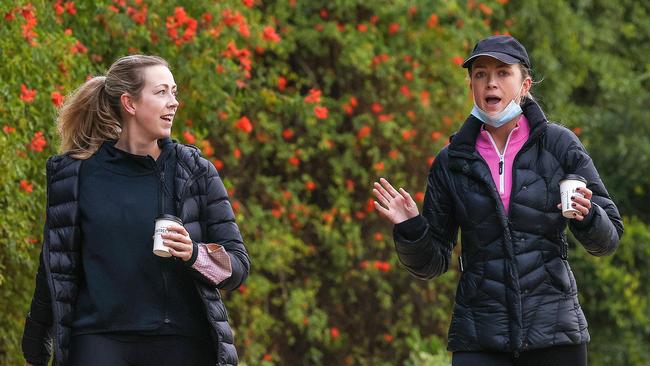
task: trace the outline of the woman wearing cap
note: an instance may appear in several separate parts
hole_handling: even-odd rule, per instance
[[[621,218],[583,145],[570,130],[550,122],[528,92],[531,87],[530,64],[526,50],[515,38],[507,36],[493,36],[479,42],[463,65],[469,72],[469,85],[475,104],[471,113],[451,142],[439,152],[429,172],[427,189],[422,215],[409,194],[403,188],[395,189],[385,178],[374,183],[375,205],[380,214],[394,224],[394,238],[399,259],[414,276],[429,279],[448,271],[459,228],[461,232],[460,278],[449,332],[448,349],[453,352],[453,365],[587,365],[586,343],[590,340],[585,317],[578,302],[576,282],[567,260],[568,246],[565,231],[567,226],[590,254],[600,256],[610,254],[617,248],[623,229]],[[569,219],[563,217],[560,207],[559,182],[568,174],[579,175],[587,181],[587,187],[578,189],[584,197],[574,196],[572,205],[577,212]]]
[[[126,366],[131,365],[236,365],[237,357],[225,309],[218,289],[233,290],[245,280],[249,271],[249,260],[224,187],[215,167],[200,155],[198,149],[170,140],[172,122],[179,106],[174,79],[166,61],[156,56],[131,55],[118,59],[103,76],[95,77],[82,84],[66,101],[57,120],[62,142],[62,154],[50,158],[47,163],[47,199],[43,249],[36,279],[36,287],[22,340],[23,353],[28,365],[47,365],[54,345],[54,365]],[[178,222],[161,235],[171,257],[157,257],[153,252],[154,219],[164,214]]]

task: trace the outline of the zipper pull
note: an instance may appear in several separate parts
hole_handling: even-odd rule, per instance
[[[499,164],[499,175],[502,175],[503,173],[503,159],[500,159]]]

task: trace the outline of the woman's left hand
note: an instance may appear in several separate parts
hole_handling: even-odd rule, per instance
[[[189,234],[183,226],[177,225],[167,227],[167,230],[171,232],[161,234],[163,240],[163,244],[169,248],[169,253],[173,256],[181,259],[186,262],[192,258],[193,248],[193,244]]]
[[[591,190],[585,187],[580,187],[575,190],[584,195],[584,198],[579,196],[574,196],[570,199],[572,200],[571,206],[579,212],[575,214],[574,219],[579,221],[583,221],[588,214],[592,206],[591,203],[592,194],[593,194]],[[562,209],[561,208],[561,204],[558,204],[558,208]]]

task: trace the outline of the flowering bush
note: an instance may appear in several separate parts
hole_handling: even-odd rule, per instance
[[[493,33],[506,33],[518,23],[507,0],[427,2],[347,2],[232,0],[219,2],[199,0],[180,6],[161,0],[130,0],[23,2],[0,4],[0,41],[4,62],[0,69],[0,102],[1,200],[4,220],[0,224],[0,236],[5,244],[0,252],[0,297],[4,299],[0,311],[0,357],[17,364],[19,338],[32,290],[44,218],[45,191],[44,164],[46,157],[57,152],[56,110],[71,91],[90,76],[101,74],[118,57],[133,53],[156,54],[168,59],[178,84],[180,105],[173,133],[180,142],[197,145],[222,174],[254,265],[248,282],[234,293],[224,295],[243,363],[250,365],[299,364],[392,365],[426,359],[442,360],[457,273],[454,269],[435,281],[416,281],[399,268],[392,244],[390,228],[373,210],[370,184],[382,176],[409,190],[421,204],[427,171],[435,156],[470,110],[465,71],[459,66],[476,40]]]

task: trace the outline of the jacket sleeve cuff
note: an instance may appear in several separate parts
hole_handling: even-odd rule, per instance
[[[409,241],[414,241],[423,236],[426,230],[427,226],[426,221],[422,215],[418,215],[414,217],[402,222],[395,225],[395,229],[398,234],[404,238]]]
[[[598,205],[592,202],[592,206],[588,213],[584,218],[582,221],[572,220],[572,223],[575,228],[579,230],[584,230],[591,226],[592,223],[595,215],[595,212],[598,211]]]
[[[192,247],[193,245],[192,251],[192,255],[190,259],[188,261],[184,262],[183,262],[185,266],[190,267],[192,267],[196,261],[198,256],[199,251],[199,247],[197,243],[194,241],[192,241]]]

